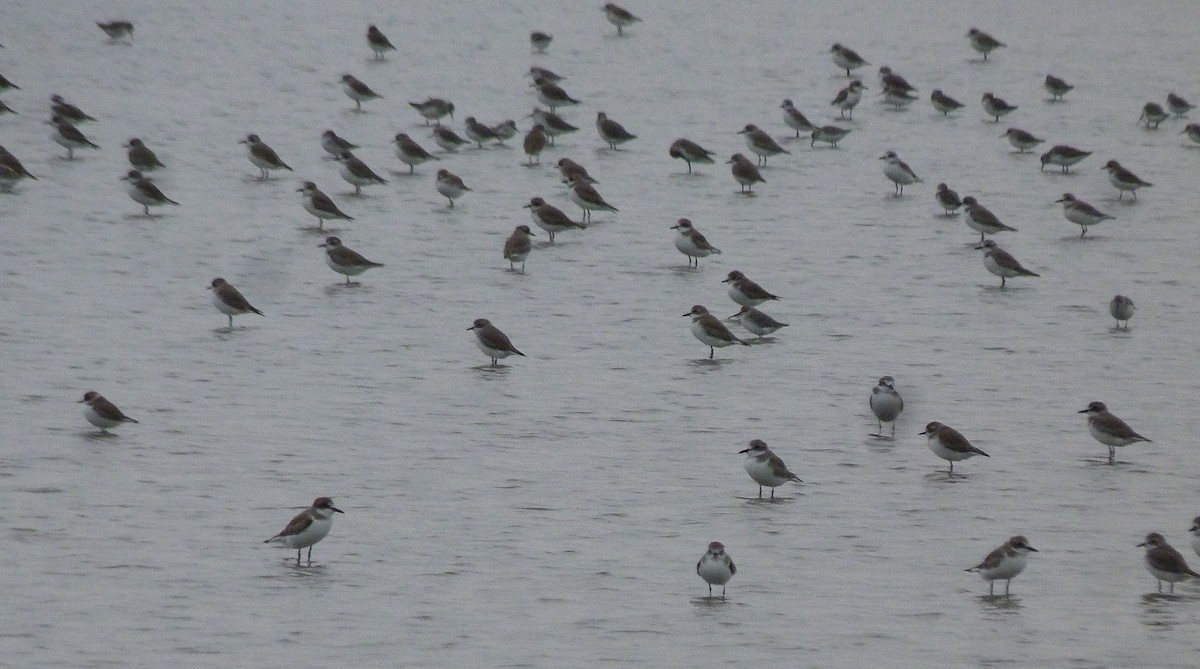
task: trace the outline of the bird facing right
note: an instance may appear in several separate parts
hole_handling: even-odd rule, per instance
[[[1038,552],[1036,548],[1032,547],[1026,538],[1020,534],[1012,537],[1004,544],[987,555],[981,563],[964,571],[971,572],[977,572],[985,580],[989,582],[989,596],[994,594],[994,582],[998,580],[1006,580],[1004,595],[1008,597],[1011,579],[1023,572],[1027,564],[1027,555],[1031,552]]]
[[[294,517],[280,533],[264,541],[264,543],[280,543],[289,548],[297,549],[297,565],[299,565],[302,548],[308,548],[308,563],[311,564],[312,546],[327,536],[332,526],[332,517],[334,513],[345,513],[333,505],[330,497],[320,497],[313,501],[312,506]]]

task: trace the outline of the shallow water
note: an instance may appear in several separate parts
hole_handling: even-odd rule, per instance
[[[784,662],[805,666],[1194,666],[1200,592],[1192,583],[1160,597],[1135,545],[1156,530],[1194,560],[1186,530],[1197,509],[1189,405],[1197,379],[1197,150],[1174,118],[1154,132],[1134,126],[1142,104],[1172,91],[1198,100],[1197,5],[1182,3],[927,3],[880,10],[871,4],[699,3],[628,5],[646,20],[619,39],[596,7],[526,2],[472,22],[454,3],[245,5],[166,2],[147,6],[23,1],[6,5],[0,71],[23,88],[2,96],[20,115],[0,117],[0,141],[40,178],[0,197],[0,340],[3,350],[0,474],[7,564],[0,581],[12,604],[0,645],[12,666],[644,666]],[[521,75],[532,63],[559,71],[582,106],[562,112],[580,128],[527,169],[519,147],[463,150],[407,175],[387,144],[401,130],[434,148],[409,101],[442,96],[487,123],[526,115],[535,103]],[[851,135],[834,151],[791,140],[747,198],[720,163],[688,176],[666,147],[684,135],[725,157],[746,150],[735,131],[753,122],[786,139],[778,105],[787,96],[815,122],[837,121],[828,101],[845,82],[824,51],[840,40],[872,62]],[[535,194],[577,216],[551,165],[563,156],[586,164],[618,212],[533,251],[525,275],[509,272],[499,250]],[[759,345],[722,349],[711,362],[680,315],[699,302],[724,317],[737,311],[719,280],[739,268],[783,299],[762,309],[790,325]],[[1042,278],[1014,279],[1004,291],[984,268],[961,217],[942,217],[932,194],[937,181],[974,196],[1018,230],[996,240]],[[327,267],[295,189],[311,178],[357,220],[329,226],[349,246],[384,264],[347,287]],[[314,497],[329,494],[345,512],[305,567],[265,540]],[[144,219],[117,179],[128,169],[120,143],[141,136],[168,166],[154,177],[178,206]],[[965,569],[1018,531],[1040,550],[1003,599]],[[761,502],[735,451],[762,437],[805,482]],[[392,182],[354,197],[316,141],[326,127],[364,146],[357,154]],[[1037,152],[1017,155],[1000,135],[1009,125],[1097,152],[1067,175],[1038,171]],[[42,120],[55,92],[101,120],[80,128],[102,148],[66,161]],[[1155,442],[1121,449],[1112,468],[1076,411],[1099,399]],[[959,462],[951,479],[917,434],[932,419],[955,426],[992,457]],[[892,374],[907,403],[894,441],[876,439],[866,397],[881,375]],[[710,599],[693,566],[710,540],[722,540],[739,568],[724,600]],[[141,422],[99,438],[72,402],[95,388]],[[465,328],[486,316],[528,355],[490,369]],[[230,332],[203,288],[223,275],[267,315],[237,317]],[[875,68],[888,63],[918,86],[921,100],[899,113],[879,105]],[[668,227],[685,215],[723,252],[688,271]],[[237,141],[255,131],[296,169],[260,183]],[[1066,190],[1117,217],[1080,237],[1054,202]],[[1100,166],[1112,157],[1155,185],[1118,202]],[[876,158],[892,148],[923,178],[897,199]],[[601,109],[640,137],[615,153],[603,147],[591,123]],[[432,186],[437,168],[454,170],[473,188],[451,211]],[[356,114],[337,79],[350,71],[385,96]],[[138,26],[133,46],[109,44],[91,22],[124,15]],[[361,33],[373,21],[400,47],[385,63],[372,63]],[[981,63],[962,36],[974,24],[1009,44]],[[984,119],[977,98],[988,89],[1021,108],[998,125]],[[1106,303],[1120,291],[1139,306],[1129,331],[1114,331]],[[1051,72],[1078,86],[1063,103],[1049,104],[1040,83]],[[944,119],[926,101],[937,86],[968,106]],[[556,34],[548,55],[531,56],[526,35],[536,27]]]

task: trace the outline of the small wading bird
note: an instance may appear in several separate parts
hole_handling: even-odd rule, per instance
[[[774,489],[789,482],[803,483],[797,476],[789,471],[785,464],[767,445],[763,440],[755,439],[749,443],[749,447],[738,452],[747,456],[744,465],[745,470],[759,486],[758,498],[762,499],[763,485],[770,488],[770,498],[774,499]]]
[[[708,585],[710,599],[712,598],[712,585],[722,585],[721,599],[725,599],[725,586],[737,572],[737,568],[731,559],[725,552],[724,544],[717,542],[711,542],[704,556],[699,560],[696,566],[697,573]]]
[[[294,517],[280,533],[264,541],[264,543],[280,543],[289,548],[297,550],[297,565],[299,565],[302,548],[308,548],[308,562],[311,566],[312,546],[327,536],[332,526],[333,513],[345,513],[333,505],[330,497],[320,497],[313,501],[312,506]]]

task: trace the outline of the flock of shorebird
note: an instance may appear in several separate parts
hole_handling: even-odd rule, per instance
[[[761,339],[787,326],[755,308],[778,298],[736,269],[726,276],[729,297],[742,309],[723,321],[700,304],[688,310],[692,334],[715,354],[716,348],[749,343],[733,334],[724,322],[734,320]],[[971,196],[961,198],[946,183],[939,183],[933,197],[949,217],[962,208],[966,225],[979,233],[985,268],[1005,282],[1012,277],[1038,277],[986,236],[1014,230]],[[561,76],[543,67],[529,70],[538,100],[548,108],[532,111],[533,123],[521,142],[529,164],[534,165],[556,138],[578,130],[555,111],[581,103],[560,87]],[[586,226],[593,211],[618,211],[593,188],[596,182],[582,165],[563,157],[556,164],[569,188],[568,197],[582,209],[583,221],[576,221],[538,196],[528,202],[532,222],[548,233],[551,245],[557,233]],[[464,138],[440,122],[454,116],[455,104],[437,97],[409,104],[431,127],[433,141],[447,154],[469,144],[502,143],[520,132],[514,120],[491,126],[466,117]],[[180,204],[166,196],[147,174],[165,166],[153,151],[135,136],[125,146],[131,169],[123,176],[129,196],[150,216],[150,208]],[[342,513],[329,497],[319,497],[276,535],[267,540],[297,550],[297,559],[329,533],[334,513]],[[726,162],[741,191],[752,195],[755,184],[765,183],[760,168],[774,155],[790,153],[766,131],[751,123],[740,131],[755,161],[738,152]],[[1037,551],[1024,536],[1013,536],[968,571],[980,573],[992,594],[995,581],[1004,580],[1006,596],[1012,579],[1024,570],[1028,554]],[[1115,463],[1115,448],[1150,441],[1108,410],[1104,402],[1091,402],[1084,410],[1090,435],[1108,447],[1108,463]],[[57,95],[51,99],[52,140],[66,149],[71,160],[76,150],[99,149],[77,126],[95,119]],[[357,146],[327,129],[320,138],[321,147],[339,162],[339,175],[356,190],[388,183],[352,152]],[[744,451],[746,472],[762,491],[800,480],[763,441],[755,438]],[[1144,540],[1146,566],[1161,586],[1199,576],[1159,533],[1150,533]],[[976,456],[990,457],[954,428],[934,421],[923,432],[934,455],[948,461],[951,476],[955,463]],[[782,101],[783,121],[798,137],[807,132],[813,147],[819,142],[835,147],[852,131],[844,127],[812,124],[790,99]],[[876,437],[884,438],[883,423],[892,423],[891,439],[904,404],[892,377],[884,376],[870,394],[869,406],[879,422]],[[323,243],[329,268],[349,279],[380,265],[345,246],[337,236],[328,236]],[[695,567],[713,595],[713,585],[726,586],[737,569],[721,542],[712,542]],[[489,319],[479,318],[468,328],[491,363],[522,353]],[[233,316],[263,313],[224,278],[216,277],[209,286],[214,306],[233,324]],[[86,421],[104,431],[136,421],[94,390],[82,397]],[[302,208],[318,219],[318,230],[329,220],[354,220],[310,180],[300,186]],[[687,218],[674,224],[676,248],[697,268],[701,258],[720,253]],[[273,171],[293,169],[255,133],[241,140],[262,181]],[[884,103],[901,108],[917,100],[915,87],[886,65],[878,70]],[[1113,218],[1067,192],[1059,199],[1065,218],[1081,227],[1082,238],[1090,227]],[[1173,92],[1167,97],[1167,109],[1154,102],[1145,104],[1139,122],[1155,129],[1172,115],[1184,117],[1194,106]],[[502,256],[521,273],[532,248],[532,228],[520,224],[505,242]],[[393,138],[396,157],[412,171],[424,162],[441,160],[404,132]],[[897,196],[921,178],[892,150],[879,157]],[[689,174],[695,164],[713,164],[716,153],[682,137],[671,144],[667,154],[686,163]],[[597,113],[595,125],[601,140],[613,150],[638,137],[604,112]],[[1152,186],[1112,159],[1103,166],[1119,196]],[[1092,152],[1057,144],[1040,156],[1041,166],[1059,167],[1064,173]],[[9,189],[24,178],[36,179],[17,158],[0,146],[0,188]],[[852,118],[867,86],[855,78],[830,101],[842,118]],[[455,200],[472,191],[459,176],[440,168],[434,186],[453,209]],[[850,48],[834,43],[830,51],[834,64],[849,76],[869,63]],[[341,78],[343,90],[358,108],[382,96],[348,73]],[[969,45],[985,59],[1004,44],[974,27],[967,34]],[[642,19],[611,2],[602,9],[619,34]],[[1018,108],[989,92],[980,99],[984,113],[998,121]],[[1015,126],[1003,134],[1018,152],[1027,152],[1045,141]],[[396,49],[374,24],[367,29],[366,41],[376,60]],[[1109,305],[1111,315],[1127,328],[1135,307],[1129,298],[1118,294]],[[114,41],[133,40],[134,26],[125,20],[97,24]],[[938,89],[929,96],[934,109],[949,116],[965,105]],[[1043,84],[1054,100],[1062,100],[1074,87],[1050,74]],[[554,40],[551,34],[535,31],[529,37],[534,52],[544,53]],[[1191,528],[1193,549],[1200,555],[1200,520],[1197,516]],[[1200,144],[1200,124],[1190,123],[1182,132]],[[0,92],[19,88],[0,74]],[[0,100],[0,114],[14,112]]]

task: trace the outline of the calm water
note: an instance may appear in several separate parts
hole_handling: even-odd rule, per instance
[[[20,115],[0,117],[0,141],[41,178],[0,197],[1,494],[8,614],[0,628],[0,662],[9,667],[312,666],[765,666],[1196,666],[1200,589],[1189,583],[1160,598],[1134,544],[1156,529],[1194,561],[1185,530],[1197,512],[1191,399],[1197,391],[1199,157],[1173,118],[1155,132],[1134,126],[1142,104],[1173,91],[1200,100],[1199,5],[1188,3],[906,3],[642,3],[628,6],[646,20],[619,39],[596,6],[524,2],[474,18],[455,3],[111,3],[21,1],[4,6],[0,71],[23,88],[2,96]],[[563,113],[581,128],[528,170],[519,147],[462,151],[405,176],[387,141],[401,130],[434,147],[407,101],[442,95],[487,123],[526,115],[535,103],[521,75],[533,63],[559,71],[583,105]],[[838,151],[788,141],[752,197],[741,197],[725,165],[701,166],[692,177],[665,150],[684,135],[727,157],[746,150],[736,131],[751,122],[787,138],[778,107],[785,96],[821,124],[837,116],[826,103],[845,82],[825,52],[840,40],[868,58],[867,95]],[[532,253],[525,276],[508,272],[499,250],[534,195],[577,215],[550,165],[565,155],[586,164],[619,211]],[[708,355],[680,315],[699,302],[723,317],[736,311],[719,280],[739,268],[783,298],[766,311],[791,325],[765,344]],[[943,218],[931,194],[939,180],[977,198],[1018,230],[997,240],[1042,278],[1000,283],[985,270],[961,217]],[[333,227],[347,245],[384,264],[348,288],[328,269],[295,189],[311,178],[357,220]],[[261,544],[316,495],[330,495],[345,512],[308,567],[295,568],[286,549]],[[168,165],[155,179],[181,205],[147,221],[117,179],[127,168],[121,142],[141,136]],[[1018,531],[1040,549],[1007,598],[988,598],[985,582],[962,571]],[[736,452],[751,438],[764,438],[805,481],[761,504]],[[1097,152],[1068,175],[1038,171],[1036,154],[1016,155],[999,136],[1008,125]],[[316,142],[326,127],[364,146],[357,154],[392,181],[354,198]],[[102,120],[81,127],[102,148],[66,162],[42,120],[55,92]],[[1113,468],[1076,411],[1099,399],[1155,442],[1122,449]],[[960,463],[952,480],[918,434],[931,419],[954,425],[993,457]],[[880,375],[892,374],[907,403],[894,442],[875,440],[866,397]],[[739,567],[726,601],[710,600],[693,566],[710,540],[722,540]],[[98,438],[73,402],[95,388],[142,422]],[[529,355],[489,369],[465,328],[487,316]],[[688,271],[667,226],[687,215],[723,253]],[[204,288],[224,275],[267,315],[239,317],[229,333]],[[874,69],[885,63],[911,79],[922,99],[901,113],[880,106]],[[257,132],[297,170],[260,183],[237,140]],[[1054,202],[1066,190],[1118,217],[1080,239]],[[1153,183],[1136,202],[1118,201],[1100,166],[1111,157]],[[925,179],[895,199],[877,156],[893,148]],[[603,149],[591,123],[601,109],[640,137],[618,153]],[[451,212],[432,186],[437,167],[454,170],[473,188]],[[351,71],[386,97],[355,114],[337,79]],[[1009,44],[982,64],[962,35],[975,24]],[[372,62],[361,34],[374,22],[400,47],[385,63]],[[110,45],[92,21],[122,17],[136,22],[134,45]],[[1105,305],[1119,291],[1139,306],[1129,332],[1115,332]],[[999,125],[985,121],[977,101],[988,90],[1021,107]],[[1040,82],[1050,72],[1078,86],[1062,104],[1049,104]],[[947,120],[926,102],[938,86],[968,106]],[[526,35],[536,27],[556,34],[548,55],[531,56]]]

